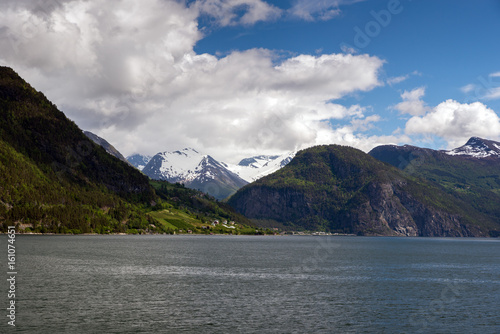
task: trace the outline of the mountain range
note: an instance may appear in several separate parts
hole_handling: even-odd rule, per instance
[[[159,153],[153,157],[138,154],[127,157],[127,161],[153,179],[181,183],[191,188],[203,191],[220,200],[224,199],[233,194],[245,184],[254,182],[263,177],[271,174],[286,166],[298,152],[291,152],[281,155],[261,155],[243,159],[237,164],[230,164],[216,160],[211,156],[201,154],[193,148],[187,148],[179,151]],[[424,149],[406,145],[398,148],[393,145],[383,146],[373,149],[369,154],[380,160],[390,163],[396,167],[401,167],[405,169],[410,162],[409,170],[413,169],[419,161],[413,159],[419,156],[415,152],[432,152],[441,156],[441,160],[449,160],[446,156],[459,156],[465,158],[487,158],[500,156],[500,143],[488,140],[474,137],[461,147],[447,151],[439,151]],[[386,160],[382,151],[388,151],[396,147],[396,161]],[[109,148],[110,144],[105,144],[105,148],[110,153],[120,158],[120,154]],[[452,158],[451,161],[460,161]],[[407,152],[413,152],[408,156]]]
[[[318,146],[281,156],[260,156],[244,159],[237,165],[226,164],[189,148],[178,151],[160,153],[151,158],[138,156],[132,159],[137,166],[144,166],[141,172],[124,161],[122,156],[104,139],[82,131],[42,94],[32,87],[10,68],[0,66],[0,229],[4,231],[13,223],[18,230],[57,233],[171,233],[188,230],[206,234],[212,221],[238,221],[236,229],[218,228],[217,233],[255,233],[254,229],[247,229],[248,217],[258,226],[280,227],[286,230],[306,230],[368,235],[415,236],[465,236],[500,237],[500,143],[476,137],[471,138],[464,146],[448,151],[426,149],[408,145],[403,146],[385,145],[366,153],[350,147],[331,145]],[[217,194],[220,199],[235,192],[226,202],[216,201],[204,193],[164,181],[152,181],[146,174]]]
[[[218,161],[209,155],[205,155],[192,148],[186,148],[181,150],[170,152],[161,152],[152,157],[137,154],[127,158],[129,162],[150,178],[156,180],[164,180],[173,183],[180,183],[190,188],[202,191],[220,200],[224,199],[233,194],[239,189],[245,185],[280,169],[290,162],[295,154],[295,151],[282,155],[269,156],[263,155],[244,159],[238,164],[229,164]]]
[[[472,137],[464,147],[449,151],[438,151],[410,146],[379,146],[367,154],[354,148],[332,145],[315,147],[298,152],[296,157],[286,166],[278,171],[242,188],[227,202],[241,213],[254,220],[290,229],[323,230],[333,232],[366,235],[423,236],[498,236],[500,232],[500,158],[494,153],[499,143]]]
[[[164,180],[173,183],[181,183],[190,188],[194,189],[198,189],[219,199],[223,199],[233,193],[247,183],[246,181],[230,171],[223,165],[214,159],[209,155],[203,155],[191,148],[187,148],[180,151],[168,152],[162,152],[154,155],[142,171],[144,174],[155,180]]]
[[[500,220],[500,143],[476,137],[469,139],[465,145],[449,151],[441,151],[426,149],[408,145],[402,146],[394,146],[390,145],[378,147],[369,152],[369,155],[398,168],[407,174],[433,183],[440,187],[443,191],[473,208],[470,212],[476,212],[480,218],[487,216],[489,220],[497,222]]]
[[[309,195],[308,210],[293,213],[300,202],[284,202],[280,204],[272,201],[280,196],[265,199],[270,194],[254,192],[243,201],[252,203],[242,209],[239,192],[228,202],[243,214],[254,219],[257,224],[264,225],[274,222],[285,228],[302,228],[314,230],[320,229],[345,233],[385,235],[456,236],[497,235],[500,212],[500,181],[499,177],[500,143],[473,136],[464,146],[447,151],[426,149],[408,145],[400,146],[391,145],[379,146],[366,155],[391,165],[404,172],[400,177],[407,177],[405,184],[412,183],[410,194],[416,201],[402,204],[408,193],[391,180],[388,186],[386,180],[379,185],[369,184],[376,189],[390,187],[393,195],[391,209],[369,206],[362,214],[359,207],[351,207],[349,213],[344,212],[351,204],[333,199],[334,195],[328,193],[323,200]],[[279,156],[256,156],[242,160],[237,166],[220,162],[207,155],[203,155],[193,149],[188,148],[180,151],[159,153],[152,158],[137,155],[130,158],[140,164],[150,159],[143,171],[153,179],[162,179],[171,182],[178,182],[195,189],[199,189],[219,199],[226,198],[248,183],[253,183],[246,187],[255,188],[260,179],[284,169],[289,173],[287,166],[296,154],[295,152]],[[333,216],[323,216],[310,208],[313,201],[318,201],[314,206],[326,207],[322,212],[333,212],[341,222],[335,223]],[[432,202],[422,187],[431,187],[429,191],[438,196]],[[430,213],[439,218],[435,221],[416,224],[428,218]],[[376,196],[383,198],[387,195],[374,190],[369,197]],[[311,176],[324,173],[309,166]],[[340,196],[349,198],[359,196],[349,195],[349,191],[343,190]],[[270,205],[276,210],[276,216],[260,201]],[[293,184],[295,176],[289,179],[285,177],[285,184]],[[420,208],[420,212],[408,210],[407,205]],[[325,183],[337,187],[331,180],[321,180]],[[380,171],[377,166],[371,173],[375,176]],[[368,185],[361,181],[359,191]],[[299,220],[287,217],[289,211]],[[311,183],[309,188],[316,189],[317,185]],[[369,222],[360,222],[360,215]],[[416,191],[421,195],[415,196],[411,191]],[[379,214],[382,209],[382,214],[376,219],[372,219]],[[445,206],[447,211],[437,210]],[[361,159],[362,164],[371,164]],[[312,191],[306,187],[305,193]],[[377,203],[373,198],[369,203]],[[477,229],[478,222],[481,228]]]

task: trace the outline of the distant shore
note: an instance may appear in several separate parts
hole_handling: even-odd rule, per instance
[[[31,232],[27,233],[16,233],[16,235],[56,236],[163,236],[227,236],[231,237],[236,236],[253,236],[257,237],[268,236],[329,236],[357,236],[354,234],[322,233],[314,232],[308,233],[304,232],[296,233],[288,233],[266,234],[193,234],[186,233],[164,234],[156,233],[138,234],[116,233],[101,234],[95,233],[70,234],[54,233],[36,233]],[[0,232],[0,235],[8,234],[5,232]]]

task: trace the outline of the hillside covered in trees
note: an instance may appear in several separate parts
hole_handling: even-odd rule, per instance
[[[408,174],[357,149],[335,145],[315,147],[300,151],[289,164],[277,172],[244,187],[229,199],[229,203],[241,213],[250,218],[260,220],[274,220],[290,228],[368,235],[420,236],[496,236],[500,228],[499,218],[491,216],[488,212],[482,212],[459,196],[449,193],[439,184]]]
[[[9,225],[17,225],[19,230],[49,233],[90,233],[143,232],[172,233],[182,229],[168,223],[169,219],[177,221],[189,220],[195,225],[189,225],[193,230],[212,219],[238,219],[243,223],[249,223],[245,218],[235,213],[228,207],[201,193],[166,183],[156,183],[152,186],[148,177],[128,164],[112,156],[91,140],[53,104],[40,92],[38,92],[9,67],[0,67],[0,228],[5,231]],[[155,213],[169,210],[170,215],[162,218]]]

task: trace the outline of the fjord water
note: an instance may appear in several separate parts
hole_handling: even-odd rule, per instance
[[[18,235],[16,240],[18,275],[16,299],[17,312],[15,332],[40,333],[496,333],[500,332],[500,239],[385,238],[308,236],[271,237],[215,236],[30,236]],[[5,332],[7,320],[4,314],[1,333]],[[6,240],[2,235],[2,249]],[[5,258],[1,268],[6,268]]]

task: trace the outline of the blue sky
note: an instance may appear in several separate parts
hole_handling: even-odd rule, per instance
[[[366,151],[380,144],[410,144],[440,149],[458,147],[473,135],[500,141],[500,41],[500,1],[469,1],[391,0],[385,1],[323,0],[268,1],[264,0],[142,0],[93,1],[69,0],[37,3],[21,0],[6,0],[0,19],[0,64],[12,67],[39,90],[43,92],[83,129],[92,131],[108,140],[126,155],[137,153],[150,154],[189,146],[230,163],[254,154],[276,154],[320,144],[350,145]]]
[[[308,21],[290,17],[270,22],[261,22],[253,26],[232,26],[214,30],[210,22],[206,28],[211,32],[194,48],[199,52],[208,52],[214,54],[225,54],[229,51],[263,47],[287,54],[313,54],[342,52],[342,46],[354,47],[358,53],[374,55],[386,61],[383,70],[385,79],[405,77],[403,82],[385,85],[366,93],[343,97],[339,102],[345,104],[359,103],[371,107],[374,113],[382,114],[384,118],[371,133],[376,134],[391,132],[404,125],[407,118],[391,108],[401,101],[401,92],[425,86],[425,102],[430,106],[435,106],[449,98],[463,103],[481,101],[496,112],[500,111],[500,99],[483,99],[475,93],[485,94],[488,90],[500,87],[500,78],[494,78],[489,75],[500,71],[500,42],[498,38],[500,31],[500,1],[420,1],[402,0],[398,1],[366,1],[338,6],[340,13],[328,20],[317,18]],[[439,138],[433,138],[432,142],[415,139],[419,144],[435,148],[442,148],[446,143]],[[267,1],[284,10],[290,10],[296,1]],[[477,85],[474,91],[465,93],[462,88],[468,85]],[[390,13],[388,5],[394,6]]]

